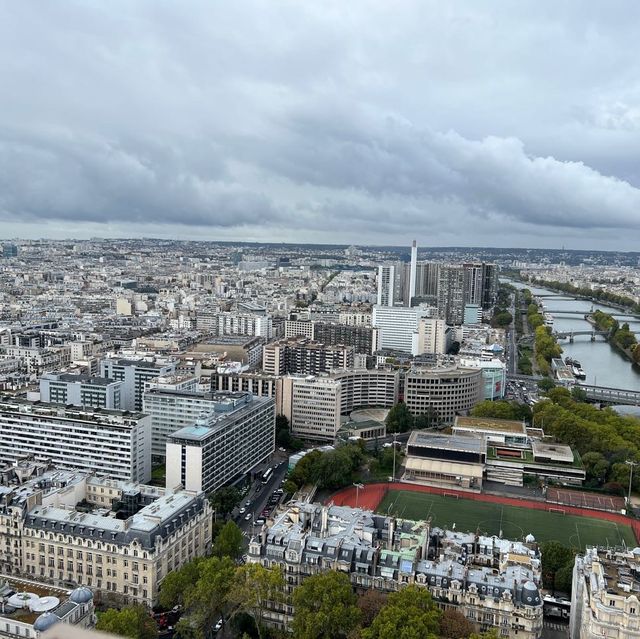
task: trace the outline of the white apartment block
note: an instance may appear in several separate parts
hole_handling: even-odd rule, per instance
[[[40,401],[47,403],[57,403],[67,405],[81,406],[119,410],[121,406],[121,390],[123,382],[82,374],[52,373],[46,373],[39,379]]]
[[[416,355],[418,347],[417,333],[420,319],[426,315],[428,311],[421,307],[396,307],[376,305],[373,309],[373,326],[379,329],[379,348],[400,351]]]
[[[285,323],[285,329],[284,338],[292,338],[302,336],[312,340],[314,339],[314,322],[310,320],[287,320]]]
[[[248,314],[242,314],[227,312],[222,312],[217,315],[217,335],[247,335],[263,337],[269,339],[273,337],[273,324],[271,316],[260,316]]]
[[[351,326],[363,326],[368,327],[372,326],[372,313],[352,312],[343,312],[338,314],[338,323]]]
[[[398,401],[399,381],[399,372],[390,370],[370,370],[363,369],[337,371],[329,375],[319,376],[287,376],[282,379],[282,412],[289,420],[292,433],[304,439],[327,441],[334,441],[342,421],[341,416],[346,416],[354,410],[364,407],[391,407]]]
[[[592,639],[606,637],[612,639],[640,639],[640,581],[637,577],[640,573],[640,548],[587,548],[584,556],[576,556],[573,575],[571,610],[569,633],[570,639]]]
[[[285,393],[290,398],[288,402],[290,427],[292,434],[305,439],[330,441],[334,441],[340,426],[341,391],[342,387],[340,381],[329,377],[310,377],[288,378],[284,382]]]
[[[104,358],[100,364],[101,377],[123,382],[121,394],[121,405],[123,410],[138,411],[142,410],[142,399],[145,382],[157,377],[175,374],[176,361],[163,360],[150,357],[132,359],[116,358]]]
[[[417,355],[426,354],[446,354],[449,348],[451,340],[450,339],[451,332],[444,319],[434,318],[423,318],[419,320],[417,334],[418,339],[417,348]]]
[[[191,424],[170,435],[166,444],[166,487],[171,488],[178,486],[198,492],[212,492],[249,471],[269,457],[275,449],[275,400],[267,397],[259,398],[247,393],[211,393],[208,411]]]
[[[184,427],[193,425],[202,417],[214,413],[220,398],[220,394],[193,390],[156,386],[148,383],[149,389],[144,393],[143,404],[144,413],[151,417],[151,429],[152,455],[153,459],[163,461],[167,453],[166,444],[171,435]]]
[[[147,482],[151,475],[151,417],[143,414],[87,408],[71,408],[53,404],[32,403],[26,400],[5,397],[0,399],[0,461],[15,462],[28,457],[42,461],[48,460],[60,469],[76,469],[124,480],[138,482]]]

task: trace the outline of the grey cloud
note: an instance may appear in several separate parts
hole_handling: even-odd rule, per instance
[[[0,81],[6,89],[0,116],[0,218],[14,227],[19,219],[27,234],[41,222],[55,221],[65,229],[117,224],[119,231],[162,228],[163,232],[254,235],[277,239],[336,234],[344,241],[404,241],[408,229],[423,229],[426,237],[453,238],[469,244],[481,236],[530,245],[532,235],[546,241],[563,229],[588,244],[590,228],[615,238],[616,229],[624,229],[627,244],[638,242],[640,127],[638,123],[640,8],[631,0],[605,7],[571,0],[550,10],[536,1],[437,2],[269,3],[249,0],[220,4],[199,0],[114,0],[108,4],[79,2],[47,3],[24,0],[6,4],[0,31]]]

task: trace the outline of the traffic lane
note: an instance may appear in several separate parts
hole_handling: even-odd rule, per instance
[[[240,516],[238,523],[243,531],[249,530],[252,526],[253,520],[259,517],[261,512],[265,507],[274,490],[279,488],[286,474],[288,466],[286,462],[280,462],[277,468],[273,470],[272,476],[266,484],[260,484],[261,489],[254,493],[251,505],[246,508],[246,512]],[[247,514],[251,515],[251,519],[246,519]]]

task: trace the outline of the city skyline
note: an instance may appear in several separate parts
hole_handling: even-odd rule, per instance
[[[0,73],[6,92],[0,136],[0,221],[3,237],[89,238],[99,236],[271,241],[407,246],[415,236],[420,246],[476,246],[632,250],[639,242],[640,176],[635,152],[640,136],[637,76],[638,7],[629,1],[612,8],[569,2],[551,12],[535,3],[414,3],[311,7],[291,3],[269,6],[246,2],[220,8],[195,0],[186,4],[135,2],[104,7],[70,3],[43,6],[29,1],[8,6],[0,31],[5,62]]]

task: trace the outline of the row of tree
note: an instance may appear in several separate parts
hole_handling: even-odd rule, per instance
[[[552,359],[560,357],[562,353],[562,349],[551,332],[551,329],[544,324],[544,317],[539,311],[537,305],[531,302],[527,308],[527,318],[530,326],[534,331],[534,345],[536,365],[540,373],[544,375],[549,375],[551,371],[550,363]],[[531,299],[529,290],[529,294],[528,299]]]
[[[286,492],[293,492],[304,485],[311,484],[316,484],[323,489],[335,489],[351,484],[354,478],[354,474],[358,471],[364,461],[365,455],[362,447],[357,443],[349,443],[333,450],[324,452],[317,450],[313,450],[300,459],[289,475],[288,479],[283,488]]]
[[[635,363],[640,363],[640,348],[635,335],[631,330],[628,323],[620,324],[612,315],[599,310],[596,310],[592,315],[596,327],[600,330],[609,331],[609,339],[624,350],[629,350]]]
[[[509,285],[503,284],[498,289],[496,301],[491,321],[491,327],[505,328],[513,322],[513,316],[507,309],[510,304],[511,293],[515,291],[515,288]]]

